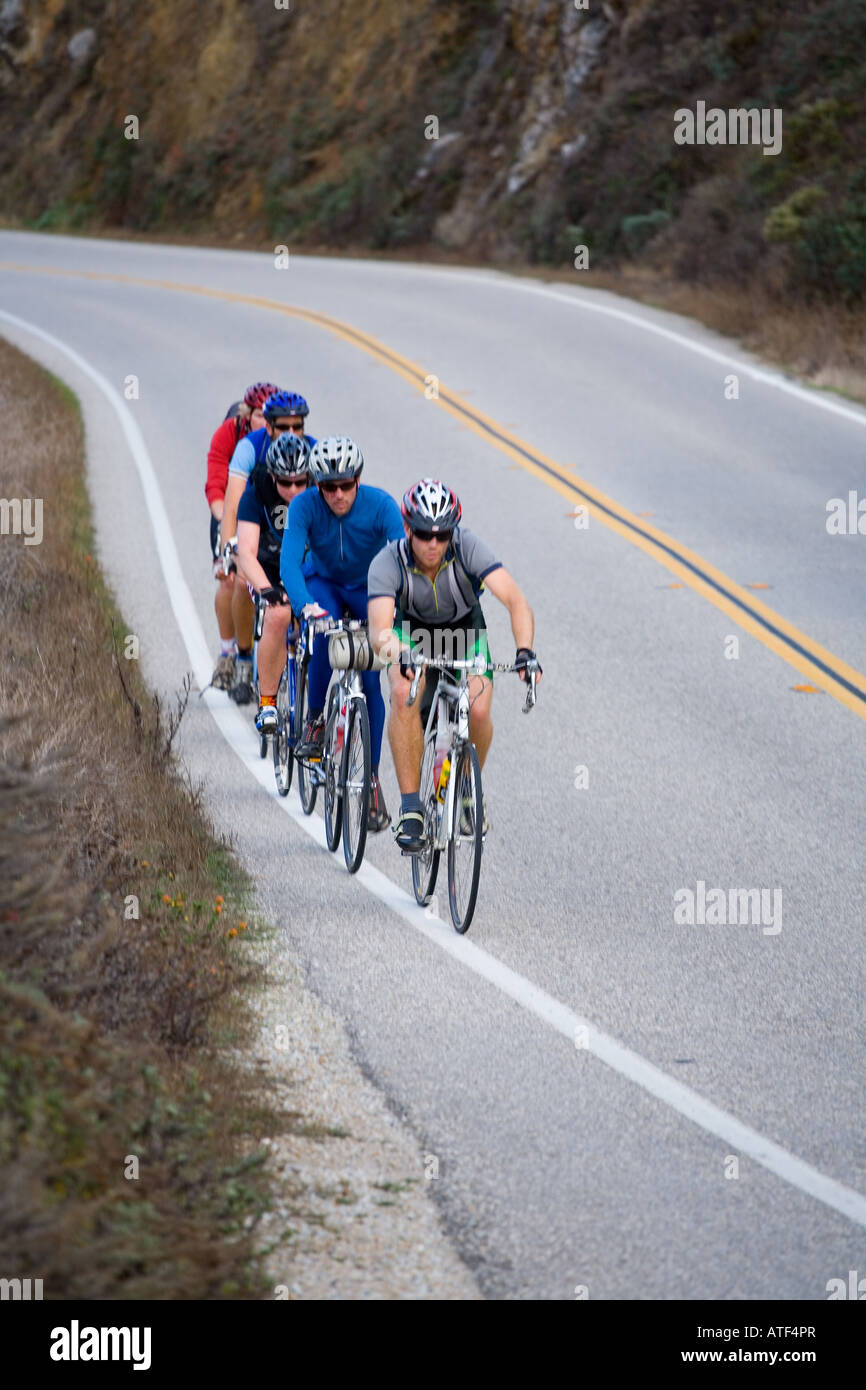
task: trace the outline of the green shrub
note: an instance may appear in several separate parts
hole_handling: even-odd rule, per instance
[[[826,197],[825,190],[815,185],[809,185],[799,189],[784,202],[773,208],[764,220],[763,233],[766,242],[791,242],[800,237],[803,231],[805,217]]]

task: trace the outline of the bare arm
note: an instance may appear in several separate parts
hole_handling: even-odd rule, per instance
[[[242,476],[229,474],[221,523],[221,536],[223,544],[235,536],[237,531],[237,509],[248,480]]]
[[[501,567],[489,573],[484,582],[486,588],[506,606],[510,615],[515,644],[518,649],[522,647],[532,649],[534,633],[534,619],[532,611],[524,595],[508,571]]]
[[[395,661],[399,658],[400,643],[392,631],[395,612],[395,599],[385,596],[371,599],[368,604],[368,622],[371,642],[376,652],[386,660]]]
[[[270,581],[257,558],[260,535],[260,526],[255,523],[241,520],[238,524],[238,566],[244,577],[258,591],[271,587]]]

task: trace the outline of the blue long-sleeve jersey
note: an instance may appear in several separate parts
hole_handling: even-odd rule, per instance
[[[404,534],[401,513],[396,501],[382,489],[361,484],[351,509],[342,519],[335,516],[315,486],[294,499],[289,509],[288,522],[283,535],[280,565],[281,579],[295,613],[314,600],[307,589],[301,567],[307,545],[317,574],[347,588],[365,585],[370,564],[380,549],[390,541],[402,539]]]

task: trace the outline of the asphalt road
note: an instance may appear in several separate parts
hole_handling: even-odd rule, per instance
[[[484,854],[479,906],[466,946],[444,925],[412,908],[409,870],[386,834],[368,841],[367,865],[357,881],[301,826],[296,791],[283,806],[259,768],[251,721],[214,693],[193,702],[183,725],[183,756],[260,887],[260,905],[303,961],[310,986],[344,1017],[358,1058],[439,1165],[434,1189],[448,1233],[489,1296],[510,1298],[825,1299],[827,1281],[866,1268],[866,1144],[863,1131],[864,1014],[862,834],[866,818],[866,536],[827,534],[827,502],[866,489],[866,410],[797,387],[702,328],[607,295],[482,272],[293,256],[287,270],[262,255],[0,233],[0,306],[57,341],[0,318],[0,330],[69,383],[84,403],[99,554],[154,686],[172,692],[188,668],[206,681],[216,646],[203,488],[207,440],[247,381],[272,378],[308,396],[311,433],[352,433],[366,454],[365,480],[398,495],[422,473],[444,477],[461,495],[465,522],[488,540],[529,596],[544,673],[536,711],[524,718],[515,678],[498,681],[485,789],[493,827]],[[760,922],[685,925],[675,920],[676,893],[764,889],[769,911]],[[484,603],[497,660],[514,653],[505,611],[489,595]],[[575,526],[574,509],[589,495],[567,470],[611,500]],[[387,752],[382,773],[391,811],[399,801]],[[439,377],[440,399],[425,399],[423,380]],[[152,518],[161,498],[167,516],[156,540]],[[124,381],[134,374],[139,398],[124,400]]]

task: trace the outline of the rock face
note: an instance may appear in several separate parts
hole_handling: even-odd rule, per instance
[[[19,42],[26,36],[27,28],[23,0],[3,0],[0,10],[0,37],[12,43]]]
[[[96,31],[92,28],[86,28],[77,32],[69,41],[67,45],[67,51],[70,58],[74,62],[81,62],[86,60],[92,53],[96,45]]]
[[[469,91],[460,124],[476,133],[466,163],[462,187],[454,207],[436,221],[435,234],[444,245],[461,250],[483,238],[491,200],[510,199],[554,167],[564,149],[574,156],[581,146],[579,97],[586,77],[602,60],[604,44],[611,29],[609,21],[555,0],[513,0],[481,59],[475,89]],[[508,142],[493,143],[498,132],[509,134]]]
[[[256,24],[250,25],[252,0],[223,0],[205,24],[199,7],[168,0],[137,0],[133,7],[110,0],[0,0],[0,199],[20,217],[40,224],[202,230],[238,241],[388,248],[431,245],[493,261],[571,264],[575,243],[587,244],[592,269],[620,258],[654,260],[682,277],[716,283],[757,273],[783,293],[858,302],[866,286],[866,5],[852,0],[745,0],[724,8],[693,0],[514,0],[416,0],[400,7],[377,0],[324,0],[284,9],[256,0]],[[679,145],[673,140],[676,111],[702,102],[723,108],[785,106],[783,151],[770,159],[755,147]],[[780,213],[804,189],[812,190],[794,220]],[[140,123],[139,139],[124,139],[124,118],[133,113]],[[73,10],[90,22],[76,31]]]

